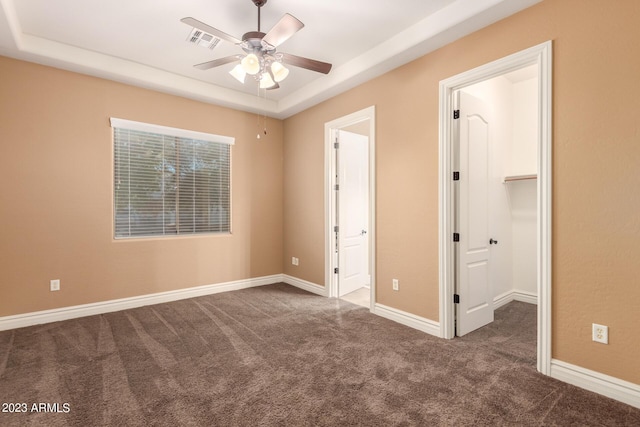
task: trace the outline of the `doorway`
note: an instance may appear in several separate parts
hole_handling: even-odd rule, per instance
[[[537,282],[536,278],[537,172],[538,74],[535,64],[467,86],[453,93],[459,118],[455,120],[458,138],[454,138],[454,161],[459,178],[454,183],[454,216],[459,237],[456,247],[455,292],[459,297],[456,306],[456,336],[462,336],[494,321],[494,310],[515,300],[537,305]]]
[[[459,133],[457,122],[460,112],[456,112],[457,95],[460,91],[473,85],[532,65],[538,76],[536,89],[537,103],[535,133],[536,131],[536,200],[535,259],[536,292],[538,301],[537,314],[537,369],[544,374],[550,375],[551,349],[551,328],[550,324],[551,298],[551,71],[551,42],[547,42],[440,82],[440,225],[440,260],[439,271],[440,293],[440,333],[443,338],[453,338],[455,334],[456,307],[463,295],[456,295],[456,285],[463,272],[456,270],[457,261],[460,222],[470,219],[456,216],[457,185],[460,174],[454,175],[463,159],[457,157],[455,146]],[[476,307],[467,307],[472,313],[474,308],[484,308],[492,317],[494,296],[486,293],[486,289],[490,286],[490,258],[495,239],[486,233],[474,235],[476,248],[465,248],[471,252],[485,252],[486,257],[478,260],[469,259],[471,265],[479,268],[469,273],[478,276],[473,279],[485,284],[484,296],[474,296]],[[478,114],[476,121],[469,126],[478,126],[480,136],[483,121]],[[488,224],[490,216],[485,219],[474,217],[474,221]],[[468,154],[472,156],[486,155],[485,150]],[[477,197],[485,189],[474,189],[473,197]],[[484,316],[479,323],[493,320]],[[460,259],[461,266],[466,260]]]
[[[375,165],[375,110],[373,106],[332,121],[325,124],[325,213],[326,225],[325,242],[326,266],[325,281],[330,297],[341,298],[372,309],[375,302]]]

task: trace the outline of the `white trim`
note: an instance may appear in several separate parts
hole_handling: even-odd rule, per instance
[[[537,370],[546,375],[550,375],[551,347],[551,315],[552,255],[551,232],[552,210],[551,161],[552,131],[552,42],[548,41],[541,44],[463,73],[440,82],[439,107],[440,116],[439,135],[439,300],[441,336],[449,339],[454,337],[453,271],[454,267],[453,259],[454,247],[451,237],[453,232],[453,209],[451,209],[453,196],[452,165],[452,126],[453,95],[456,90],[489,79],[526,66],[536,64],[538,68],[539,82],[539,106],[538,117],[540,130],[538,145],[538,184],[537,267],[538,322]]]
[[[518,301],[527,303],[537,305],[537,296],[535,293],[521,290],[512,290],[504,293],[495,297],[493,302],[494,310],[499,308],[513,301]]]
[[[114,118],[113,117],[109,119],[111,127],[144,132],[153,133],[177,137],[205,141],[220,143],[230,145],[234,145],[236,138],[189,130],[139,122],[124,119]]]
[[[552,358],[550,376],[559,380],[576,386],[608,397],[622,402],[640,409],[640,385],[632,383],[610,376],[558,360]]]
[[[286,274],[282,276],[282,282],[320,296],[328,297],[328,292],[327,288],[317,284],[301,279],[290,276]]]
[[[541,45],[538,59],[539,91],[540,104],[539,109],[540,130],[539,141],[540,148],[538,154],[538,190],[537,239],[539,244],[537,258],[538,329],[537,334],[537,367],[540,372],[546,375],[550,375],[552,331],[551,325],[552,297],[552,98],[552,76],[553,72],[552,55],[552,42],[548,41]]]
[[[370,311],[373,311],[375,300],[376,272],[376,168],[376,157],[375,148],[376,144],[375,125],[375,106],[371,106],[326,123],[325,124],[325,245],[325,287],[328,291],[327,297],[338,297],[338,286],[334,270],[336,266],[336,260],[334,256],[334,249],[336,245],[335,233],[333,231],[336,224],[334,195],[335,179],[337,165],[333,153],[333,144],[335,131],[369,119],[369,227],[368,232],[369,240],[370,292]]]
[[[132,297],[67,307],[8,316],[0,317],[0,331],[65,320],[117,311],[202,296],[283,282],[282,274],[255,278],[189,288]]]
[[[373,308],[372,313],[379,316],[418,330],[437,337],[440,337],[440,323],[400,310],[380,304],[376,303]]]

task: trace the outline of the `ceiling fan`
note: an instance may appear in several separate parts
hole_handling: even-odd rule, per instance
[[[266,33],[260,32],[260,9],[266,4],[268,0],[251,0],[258,8],[258,30],[245,33],[240,40],[230,35],[191,17],[184,17],[181,21],[197,30],[211,35],[216,38],[230,42],[240,46],[246,54],[233,55],[195,65],[197,69],[205,70],[238,61],[241,62],[229,73],[243,84],[247,74],[254,76],[255,80],[260,81],[260,87],[266,89],[275,89],[279,87],[279,83],[287,77],[289,71],[283,64],[299,67],[326,74],[331,70],[332,64],[277,51],[277,47],[303,28],[304,24],[293,16],[287,13]]]

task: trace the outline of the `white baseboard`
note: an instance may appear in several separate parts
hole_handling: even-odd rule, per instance
[[[377,315],[407,326],[421,331],[440,338],[440,323],[416,315],[376,303],[372,312]]]
[[[559,380],[582,388],[608,397],[622,402],[640,409],[640,385],[632,383],[591,370],[574,365],[558,360],[552,359],[550,376]]]
[[[404,325],[427,333],[436,336],[440,337],[440,327],[439,323],[422,317],[380,304],[375,304],[372,313]],[[328,297],[328,289],[314,283],[283,274],[283,282],[307,291],[321,296]]]
[[[284,281],[281,274],[276,275],[201,286],[177,290],[132,297],[88,304],[41,311],[9,316],[0,317],[0,330],[6,330],[59,321],[117,311],[201,296],[277,283]]]
[[[284,274],[286,275],[282,275],[282,279],[281,281],[290,285],[304,290],[321,296],[328,297],[328,290],[326,287],[301,279],[291,276]]]
[[[512,290],[504,293],[494,298],[494,309],[499,308],[513,301],[519,301],[532,304],[537,304],[537,295],[531,292],[520,290]]]

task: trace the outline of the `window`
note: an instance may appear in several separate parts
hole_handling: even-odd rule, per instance
[[[230,232],[231,205],[230,182],[230,161],[233,138],[112,118],[111,125],[114,129],[114,204],[115,238],[124,238]]]

